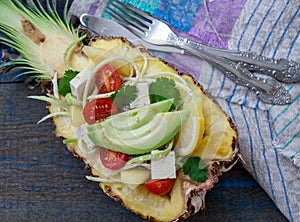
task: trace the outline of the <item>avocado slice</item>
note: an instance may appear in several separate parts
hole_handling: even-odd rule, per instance
[[[147,153],[155,149],[160,147],[169,141],[180,131],[181,127],[186,121],[190,115],[190,111],[186,110],[179,111],[161,113],[157,113],[153,119],[149,122],[140,127],[133,130],[121,130],[113,128],[107,124],[107,127],[100,127],[88,133],[88,135],[91,140],[95,145],[107,148],[116,151],[129,154],[142,154]]]
[[[116,128],[110,127],[105,127],[105,134],[106,134],[108,138],[117,138],[115,139],[122,138],[126,138],[126,140],[134,139],[138,137],[142,137],[147,135],[151,133],[154,127],[158,126],[162,120],[162,117],[160,113],[158,114],[157,114],[150,120],[152,121],[147,122],[143,125],[137,128],[130,130],[124,130]]]
[[[158,113],[164,112],[168,112],[170,108],[173,103],[173,99],[170,99],[151,104],[141,107],[124,112],[114,115],[104,121],[88,126],[88,129],[90,133],[94,130],[98,130],[100,128],[98,127],[103,127],[114,128],[120,130],[130,130],[138,128],[143,125],[147,123]]]

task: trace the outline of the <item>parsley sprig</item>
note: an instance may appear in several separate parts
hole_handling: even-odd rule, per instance
[[[201,160],[200,157],[191,157],[185,161],[182,168],[185,175],[189,175],[190,178],[195,181],[200,182],[204,182],[207,180],[208,176],[208,171],[205,165]]]
[[[58,91],[60,95],[65,96],[66,94],[71,92],[70,83],[70,81],[80,72],[72,70],[68,70],[66,71],[65,72],[64,77],[61,78],[58,85]]]
[[[176,87],[175,81],[172,79],[164,77],[160,77],[156,79],[156,81],[150,84],[149,88],[150,102],[153,103],[158,102],[169,99],[174,98],[174,102],[170,110],[176,110],[179,106],[181,103],[181,99],[179,90]]]
[[[121,87],[116,91],[116,92],[111,95],[111,98],[116,106],[119,108],[122,108],[134,101],[137,96],[137,87],[135,86],[130,85],[126,85]]]

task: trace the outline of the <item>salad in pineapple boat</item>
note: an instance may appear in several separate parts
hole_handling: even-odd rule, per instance
[[[231,120],[216,103],[190,75],[179,73],[177,69],[171,66],[161,59],[155,57],[142,46],[135,46],[123,38],[109,38],[97,36],[79,36],[79,31],[73,28],[67,21],[66,10],[63,20],[49,3],[47,11],[38,3],[30,1],[30,8],[15,0],[0,2],[0,26],[7,37],[1,37],[2,42],[15,49],[23,56],[19,59],[10,63],[27,70],[24,74],[34,74],[44,82],[51,83],[45,96],[30,96],[30,98],[47,102],[50,113],[39,122],[52,118],[56,128],[56,136],[64,138],[64,143],[71,152],[85,162],[91,172],[85,178],[99,183],[104,192],[109,196],[121,202],[128,209],[146,218],[157,221],[174,221],[186,218],[204,208],[205,193],[217,183],[219,176],[233,165],[237,156],[237,132]]]

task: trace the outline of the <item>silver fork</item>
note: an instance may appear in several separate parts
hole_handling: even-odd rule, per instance
[[[164,41],[175,41],[186,42],[197,49],[206,51],[219,57],[226,58],[239,63],[251,71],[256,71],[266,75],[270,75],[279,81],[289,83],[300,81],[300,64],[292,60],[288,60],[283,58],[277,59],[272,59],[249,52],[245,52],[214,48],[190,40],[177,37],[168,26],[168,25],[163,22],[152,17],[148,14],[123,3],[118,0],[111,0],[111,4],[122,12],[127,14],[126,19],[119,13],[119,22],[121,18],[130,23],[133,27],[142,32],[141,34],[136,34],[156,44],[160,44],[162,40],[169,45],[171,44]],[[162,35],[161,30],[165,30],[165,35]],[[113,8],[110,7],[109,9],[115,12]],[[135,18],[137,22],[133,22]],[[175,43],[171,43],[172,46]],[[149,32],[151,28],[151,33]]]
[[[293,61],[283,60],[273,60],[257,56],[251,53],[247,53],[223,50],[205,46],[193,41],[179,37],[174,33],[166,23],[154,18],[148,14],[133,7],[123,3],[118,0],[111,0],[107,5],[105,11],[115,19],[122,25],[144,40],[153,44],[162,45],[174,45],[188,51],[214,65],[222,71],[230,79],[236,83],[247,87],[255,92],[261,99],[263,101],[267,103],[283,105],[291,102],[291,97],[282,85],[274,79],[260,77],[249,71],[247,68],[251,68],[255,71],[263,71],[267,70],[266,74],[273,75],[273,77],[279,78],[283,75],[288,79],[294,78],[292,74],[299,71],[299,64]],[[282,67],[280,70],[271,70],[273,64],[274,68]],[[289,70],[297,70],[291,73]],[[283,67],[285,67],[288,66],[286,71]],[[300,79],[298,73],[296,73],[299,79]],[[282,75],[277,74],[282,72]]]

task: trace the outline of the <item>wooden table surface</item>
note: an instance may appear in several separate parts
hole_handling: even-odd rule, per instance
[[[43,94],[40,89],[30,90],[26,88],[23,79],[12,80],[14,74],[10,75],[0,75],[0,189],[0,221],[109,221],[128,222],[143,221],[143,219],[127,210],[119,203],[106,196],[98,186],[98,184],[84,179],[87,172],[83,163],[72,155],[62,143],[62,139],[55,137],[54,132],[55,128],[50,120],[38,125],[35,123],[48,113],[44,102],[27,99],[27,96]],[[187,220],[191,222],[202,221],[212,222],[217,221],[247,221],[264,222],[269,221],[276,222],[287,221],[261,187],[257,184],[249,173],[243,167],[239,162],[233,169],[219,178],[219,183],[206,195],[206,209],[201,211]]]
[[[0,168],[0,221],[116,221],[123,222],[144,221],[140,217],[123,208],[121,204],[107,197],[100,189],[96,183],[84,179],[87,172],[83,163],[72,155],[62,143],[62,139],[55,137],[53,123],[49,120],[37,126],[36,122],[48,113],[44,102],[27,99],[27,96],[42,94],[40,89],[30,90],[26,88],[23,81],[11,80],[12,76],[0,75]],[[191,217],[186,221],[250,221],[261,222],[270,221],[274,222],[286,220],[274,205],[270,199],[239,162],[232,170],[222,176],[218,184],[206,195],[206,209]]]

